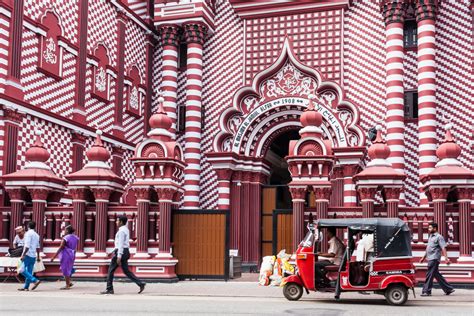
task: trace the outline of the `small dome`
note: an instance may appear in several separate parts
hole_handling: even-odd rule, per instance
[[[382,127],[378,124],[376,128],[377,130],[377,135],[375,140],[368,150],[368,154],[371,159],[371,160],[378,159],[387,159],[390,155],[390,149],[383,139],[382,138],[382,131],[381,133]]]
[[[42,131],[38,129],[35,132],[36,138],[34,144],[26,151],[25,155],[27,160],[31,162],[45,162],[49,159],[50,155],[50,154],[43,145],[42,141],[41,140]]]
[[[315,97],[312,93],[308,96],[309,100],[309,104],[308,107],[302,114],[300,118],[300,121],[304,128],[305,127],[310,126],[314,126],[318,127],[321,126],[322,122],[322,116],[319,112],[315,111],[313,102],[314,102]]]
[[[97,129],[96,134],[96,138],[95,142],[87,152],[86,155],[88,157],[89,161],[99,161],[106,162],[108,161],[110,157],[110,153],[109,152],[105,147],[101,139],[102,131]]]
[[[164,98],[160,96],[158,99],[159,105],[157,113],[154,114],[150,117],[149,122],[151,128],[154,129],[156,128],[168,130],[171,128],[172,124],[172,120],[167,115],[163,108],[163,106]]]
[[[454,140],[451,132],[452,124],[447,124],[446,127],[445,141],[439,146],[436,152],[437,155],[440,160],[447,159],[445,158],[450,158],[454,159],[458,158],[461,153],[461,148]]]

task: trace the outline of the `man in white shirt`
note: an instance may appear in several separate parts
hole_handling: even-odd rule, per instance
[[[25,234],[24,239],[25,242],[23,252],[20,259],[23,261],[24,269],[22,273],[25,278],[25,282],[24,287],[19,289],[21,291],[28,291],[31,283],[33,283],[33,289],[34,291],[41,282],[40,280],[33,276],[33,272],[35,261],[40,261],[40,239],[39,235],[35,232],[36,224],[34,221],[28,222],[28,230]]]
[[[130,233],[127,224],[128,220],[126,216],[121,216],[117,219],[116,223],[119,229],[118,230],[115,237],[115,244],[114,255],[111,261],[108,272],[107,279],[107,286],[106,290],[101,292],[101,294],[114,294],[113,284],[113,280],[115,271],[118,267],[120,265],[125,275],[132,281],[138,285],[140,289],[138,294],[142,293],[144,289],[146,284],[137,278],[129,269],[128,265],[128,261],[130,257],[129,246]]]
[[[367,259],[367,253],[369,252],[373,252],[374,250],[374,235],[372,234],[363,234],[361,239],[357,244],[356,257],[356,261],[359,262],[365,262]]]
[[[317,279],[317,283],[322,283],[325,279],[325,267],[329,265],[340,265],[342,258],[344,254],[345,247],[343,243],[336,235],[336,229],[332,227],[328,229],[327,233],[329,241],[328,242],[329,246],[328,253],[318,253],[318,262],[316,262],[315,267]]]
[[[23,254],[23,250],[25,242],[25,231],[23,227],[19,226],[15,228],[16,235],[13,242],[13,247],[8,249],[8,254],[9,252],[10,257],[19,257]]]

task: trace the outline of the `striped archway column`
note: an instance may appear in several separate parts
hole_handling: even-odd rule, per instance
[[[419,174],[420,178],[426,175],[433,170],[437,161],[436,150],[437,146],[436,131],[436,68],[435,54],[436,50],[435,39],[435,20],[437,5],[437,0],[418,0],[416,9],[417,31],[418,40],[417,44],[418,52],[418,112],[419,156]],[[420,206],[428,206],[428,201],[426,195],[420,187]]]
[[[163,50],[162,57],[162,81],[161,88],[164,100],[163,106],[168,116],[172,121],[171,131],[174,135],[176,133],[177,111],[177,87],[178,65],[178,54],[179,38],[181,29],[178,25],[170,24],[165,25],[161,25],[159,29],[161,36]]]
[[[388,160],[396,171],[404,172],[405,163],[404,160],[404,151],[405,149],[404,138],[404,72],[403,61],[404,57],[403,28],[405,9],[405,1],[401,0],[385,0],[382,7],[382,12],[386,27],[386,47],[386,110],[387,133],[386,140],[391,152]],[[400,205],[405,205],[403,191],[400,196]]]
[[[184,160],[186,165],[184,179],[184,195],[183,208],[188,209],[199,208],[200,176],[202,124],[201,119],[202,98],[201,94],[202,86],[202,65],[203,45],[207,30],[207,26],[200,23],[190,22],[183,25],[184,29],[184,38],[187,44],[187,60],[186,83],[186,116],[184,141],[185,139]]]
[[[344,176],[343,183],[343,207],[353,207],[357,206],[357,194],[356,187],[353,180],[353,176],[357,173],[359,169],[359,165],[343,165],[343,178]]]
[[[233,171],[229,169],[217,169],[216,172],[218,181],[218,185],[217,189],[218,193],[218,201],[217,205],[218,209],[223,210],[230,210],[230,190],[232,173]]]

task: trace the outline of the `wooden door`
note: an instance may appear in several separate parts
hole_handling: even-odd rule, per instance
[[[277,187],[263,187],[262,190],[262,230],[261,234],[262,246],[262,256],[268,256],[273,254],[273,212],[276,207],[276,201]]]
[[[293,249],[293,217],[292,210],[274,210],[273,215],[273,230],[274,234],[273,239],[273,253],[276,254],[282,249],[286,249],[286,253],[291,253],[296,249]]]

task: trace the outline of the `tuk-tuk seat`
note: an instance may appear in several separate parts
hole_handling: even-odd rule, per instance
[[[339,266],[337,265],[328,265],[323,268],[327,271],[325,272],[338,272],[339,270]]]

